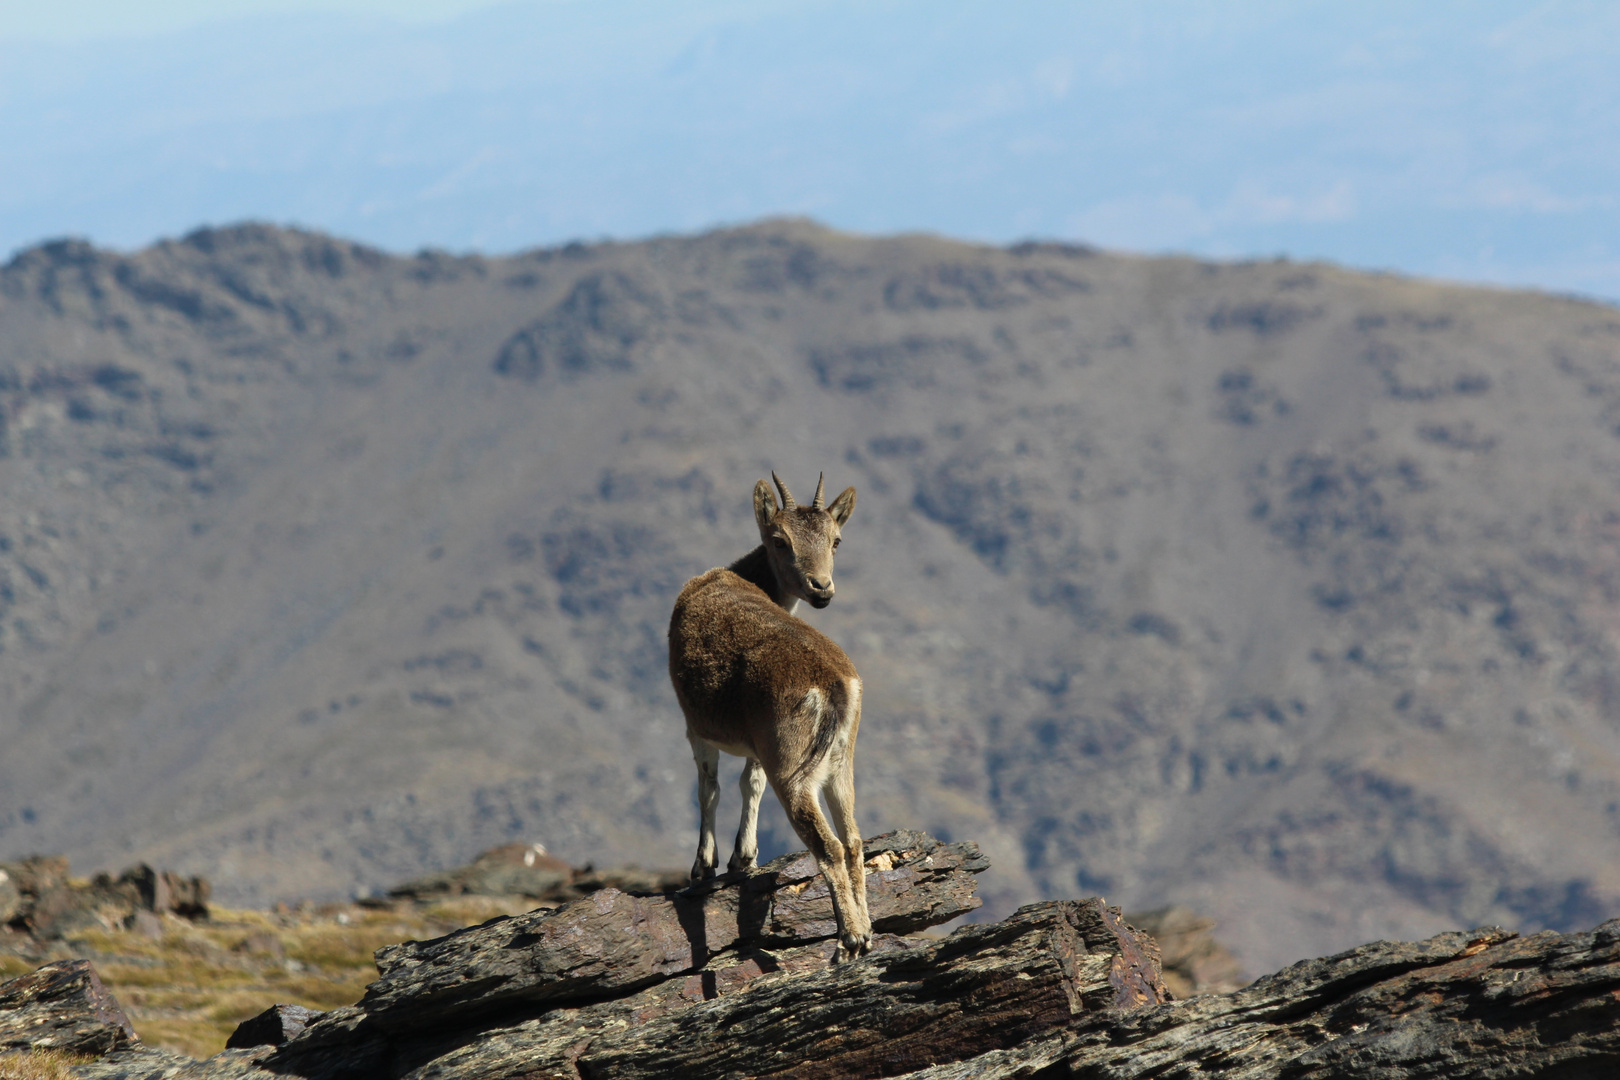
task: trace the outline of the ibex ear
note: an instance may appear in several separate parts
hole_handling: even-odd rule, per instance
[[[754,491],[754,510],[757,525],[762,535],[768,530],[772,519],[777,510],[775,497],[766,481],[762,479],[756,483]]]
[[[833,502],[827,511],[834,521],[840,528],[847,522],[853,511],[856,501],[856,489],[852,486],[845,489]]]

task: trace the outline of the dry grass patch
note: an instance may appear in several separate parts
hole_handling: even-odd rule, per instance
[[[74,954],[90,958],[147,1045],[201,1058],[218,1052],[237,1025],[278,1002],[326,1010],[356,1002],[377,973],[372,956],[377,947],[434,936],[502,914],[515,914],[533,907],[520,899],[461,898],[422,909],[408,903],[379,909],[345,905],[277,912],[214,909],[209,919],[198,924],[167,914],[160,939],[127,929],[89,932],[70,942]]]
[[[30,961],[18,956],[0,954],[0,980],[10,979],[29,972],[35,969],[36,965]]]
[[[74,1066],[89,1062],[94,1058],[53,1050],[29,1050],[0,1054],[0,1080],[71,1080],[72,1074],[69,1070]]]

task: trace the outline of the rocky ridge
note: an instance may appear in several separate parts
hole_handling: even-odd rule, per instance
[[[1230,1078],[1607,1077],[1620,1065],[1620,919],[1585,933],[1521,936],[1493,927],[1410,943],[1380,942],[1292,966],[1240,990],[1178,1000],[1163,986],[1158,945],[1099,899],[1031,904],[1003,921],[965,926],[942,938],[912,933],[975,907],[972,884],[986,864],[974,846],[900,832],[871,841],[868,879],[879,936],[871,956],[834,967],[830,897],[804,854],[788,855],[757,873],[667,895],[637,897],[608,889],[548,911],[498,919],[431,941],[408,943],[378,952],[379,978],[356,1005],[320,1014],[280,1005],[240,1027],[230,1049],[205,1061],[145,1049],[84,961],[59,963],[0,986],[0,1048],[70,1048],[96,1058],[72,1071],[86,1080],[304,1080],[642,1077],[947,1078],[1212,1076]]]

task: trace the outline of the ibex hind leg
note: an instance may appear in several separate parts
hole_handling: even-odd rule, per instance
[[[825,819],[817,802],[815,782],[801,781],[792,788],[778,792],[791,824],[814,858],[827,881],[833,904],[839,942],[833,960],[838,963],[862,954],[869,945],[870,933],[863,906],[858,908],[852,890],[844,846]]]
[[[743,801],[742,815],[733,853],[728,864],[728,871],[734,873],[750,871],[755,868],[758,855],[758,843],[757,834],[759,806],[767,783],[766,773],[762,765],[754,758],[747,758],[740,777],[739,786]]]
[[[691,871],[692,880],[705,880],[714,877],[717,863],[717,847],[715,835],[715,819],[719,796],[718,766],[719,762],[719,750],[701,739],[688,735],[698,772],[698,792],[700,811],[700,829],[697,855]]]
[[[823,789],[833,821],[833,826],[844,850],[846,875],[849,882],[850,898],[846,915],[840,920],[841,938],[837,961],[864,955],[871,950],[872,930],[867,902],[863,843],[854,812],[854,788],[851,756],[844,753],[839,761],[834,762]]]

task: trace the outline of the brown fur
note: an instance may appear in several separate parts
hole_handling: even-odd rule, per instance
[[[763,479],[756,485],[754,503],[762,544],[727,568],[716,568],[688,581],[676,601],[669,632],[671,680],[683,711],[698,768],[702,828],[693,878],[708,878],[715,873],[714,810],[718,800],[718,753],[726,752],[746,758],[741,784],[745,806],[729,868],[734,873],[752,868],[757,856],[757,808],[766,780],[775,790],[793,826],[830,882],[839,932],[838,960],[861,955],[870,948],[871,927],[866,902],[862,840],[854,818],[853,752],[860,719],[861,683],[853,663],[833,641],[791,613],[800,598],[823,608],[833,597],[832,555],[855,504],[855,488],[848,488],[825,510],[820,483],[812,507],[798,507],[784,484],[776,479],[784,501],[780,509]],[[834,820],[830,827],[817,802],[818,790],[825,795]]]

